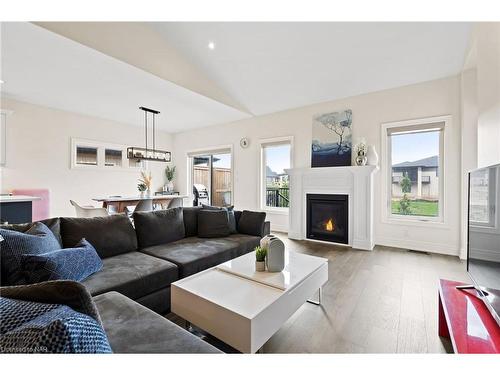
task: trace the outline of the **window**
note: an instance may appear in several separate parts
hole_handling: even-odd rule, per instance
[[[267,209],[287,211],[289,206],[289,177],[285,170],[291,168],[292,137],[285,137],[261,141],[261,181],[262,197],[261,204],[263,209]]]
[[[122,150],[108,149],[106,147],[105,152],[105,166],[108,167],[121,167],[122,165],[122,154],[123,154]]]
[[[223,149],[201,152],[196,152],[188,153],[191,173],[191,181],[193,188],[193,206],[205,204],[223,207],[231,206],[233,201],[232,184],[233,175],[232,174],[232,152],[231,148],[223,148]]]
[[[81,165],[93,165],[97,166],[97,148],[93,147],[91,147],[77,146],[76,151],[76,164]]]
[[[84,169],[98,169],[107,170],[111,169],[125,171],[136,171],[141,167],[141,163],[137,163],[136,160],[131,159],[127,159],[126,151],[127,147],[126,145],[113,144],[90,140],[73,138],[71,140],[71,168]]]
[[[470,183],[471,187],[470,192],[470,203],[469,207],[470,213],[470,220],[472,224],[476,226],[495,227],[496,188],[497,180],[496,173],[496,169],[491,168],[489,169],[483,169],[475,171],[470,174]]]
[[[387,186],[385,190],[387,197],[387,214],[389,218],[403,220],[442,221],[443,215],[443,162],[445,121],[435,121],[416,120],[402,123],[389,124],[383,125],[383,132],[385,151],[385,168],[387,175]]]

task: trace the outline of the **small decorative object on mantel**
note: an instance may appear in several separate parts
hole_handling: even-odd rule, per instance
[[[285,250],[284,243],[277,237],[271,234],[270,234],[261,239],[260,246],[267,249],[266,264],[268,272],[280,272],[284,269],[285,263]]]
[[[249,139],[245,137],[243,138],[241,138],[240,143],[241,148],[248,148],[249,144]]]
[[[355,149],[356,155],[355,162],[357,166],[363,166],[367,164],[367,146],[365,142],[361,141],[356,145]]]
[[[141,191],[139,187],[142,187],[142,185],[146,187],[145,191],[146,190],[148,197],[151,193],[152,177],[151,172],[147,173],[146,171],[141,171],[141,178],[138,180],[139,182],[138,188],[143,194],[144,190]]]
[[[164,187],[164,191],[169,192],[175,191],[174,190],[174,186],[173,182],[175,175],[176,168],[175,166],[171,167],[167,166],[165,170],[165,175],[168,182],[167,183]]]
[[[371,145],[370,145],[368,149],[368,153],[367,155],[368,161],[368,165],[374,166],[378,166],[379,158],[378,154],[375,148],[375,146]]]
[[[334,112],[318,115],[313,117],[312,134],[312,152],[311,167],[323,167],[346,166],[351,166],[351,155],[352,143],[351,136],[352,114],[351,109],[338,112]]]
[[[265,271],[266,261],[265,263],[267,253],[267,249],[260,246],[257,246],[255,249],[256,260],[255,265],[255,269],[257,272],[261,272]]]

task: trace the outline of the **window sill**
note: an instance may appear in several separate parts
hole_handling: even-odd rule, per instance
[[[390,217],[382,219],[382,222],[385,224],[397,225],[408,226],[412,226],[432,228],[443,229],[450,229],[450,227],[445,221],[441,220],[430,220],[408,219],[403,219]]]
[[[267,207],[262,207],[261,210],[267,213],[271,214],[284,215],[288,216],[289,214],[289,209],[283,209]]]

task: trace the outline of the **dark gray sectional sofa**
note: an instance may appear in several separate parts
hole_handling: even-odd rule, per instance
[[[103,269],[81,282],[94,298],[114,352],[212,352],[217,350],[154,312],[164,314],[170,310],[170,286],[172,282],[252,251],[270,230],[269,222],[263,222],[261,213],[246,212],[246,217],[256,221],[241,230],[247,233],[234,233],[226,237],[202,238],[197,236],[197,219],[198,207],[180,207],[162,211],[134,213],[135,228],[124,214],[92,218],[73,218],[65,217],[42,220],[51,230],[64,248],[72,247],[84,237],[93,245],[103,261]],[[2,226],[8,229],[26,231],[31,224]],[[237,229],[242,212],[235,211]]]

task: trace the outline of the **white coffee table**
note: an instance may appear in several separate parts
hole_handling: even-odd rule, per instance
[[[251,252],[243,256],[175,282],[171,286],[171,310],[179,316],[243,353],[254,353],[260,349],[270,337],[274,335],[299,307],[306,302],[321,304],[321,289],[328,279],[328,259],[292,252],[286,252],[286,267],[281,273],[254,272],[255,253]],[[313,302],[309,299],[317,292],[318,300]]]

